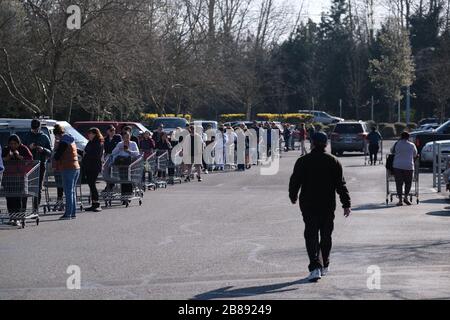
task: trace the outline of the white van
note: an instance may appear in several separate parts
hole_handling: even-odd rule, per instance
[[[0,144],[3,148],[7,144],[7,140],[11,134],[17,134],[23,140],[24,135],[31,130],[31,123],[32,119],[22,119],[0,118]],[[78,149],[83,151],[88,141],[88,140],[76,130],[66,121],[58,121],[50,119],[39,119],[41,122],[42,131],[49,136],[53,148],[55,140],[53,132],[54,126],[57,124],[61,125],[65,130],[65,131],[73,137]]]

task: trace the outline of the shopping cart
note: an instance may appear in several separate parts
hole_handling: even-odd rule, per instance
[[[144,182],[143,186],[144,192],[146,189],[151,190],[156,190],[155,176],[157,168],[157,163],[156,152],[154,152],[146,158],[144,160]]]
[[[169,161],[169,155],[168,151],[164,151],[159,155],[157,157],[157,170],[158,176],[155,181],[157,188],[167,188],[167,186],[168,182],[166,177],[168,173]]]
[[[379,148],[377,156],[377,161],[379,164],[383,164],[384,163],[384,159],[383,154],[384,156],[383,146],[383,142],[381,139],[379,146]],[[370,163],[369,149],[369,145],[367,140],[365,140],[364,153],[364,164],[367,165]]]
[[[56,171],[53,166],[51,162],[46,163],[46,170],[43,185],[43,190],[45,203],[42,206],[44,215],[48,212],[57,212],[64,211],[65,206],[64,193],[58,197],[57,189],[63,189],[63,182],[61,172]],[[76,193],[77,205],[82,212],[84,207],[83,203],[86,202],[90,203],[91,200],[89,195],[86,200],[82,191],[82,179],[81,174],[77,180],[76,187]]]
[[[394,195],[397,199],[399,195],[396,190],[395,182],[395,178],[394,174],[390,170],[386,169],[386,205],[389,205],[389,202],[393,202]],[[412,189],[409,195],[410,201],[411,203],[413,200],[413,198],[416,198],[416,203],[418,204],[420,203],[419,194],[419,164],[420,162],[418,158],[415,162],[415,166],[413,176],[413,184]]]
[[[110,165],[107,170],[109,170],[109,175],[105,176],[104,178],[107,184],[115,184],[114,189],[103,191],[101,195],[104,201],[105,201],[105,207],[112,206],[113,201],[118,201],[128,207],[132,200],[138,200],[140,206],[142,205],[143,191],[143,185],[142,180],[144,169],[144,160],[143,155],[132,161],[130,165]],[[130,189],[125,191],[124,187],[129,185]]]
[[[169,174],[168,183],[172,185],[176,184],[177,183],[181,184],[182,182],[183,173],[182,166],[181,162],[176,164],[172,158],[172,155],[169,151],[168,168],[168,176]],[[181,149],[177,154],[178,157],[180,157],[181,151]]]
[[[28,198],[32,198],[31,204],[36,201],[39,195],[39,183],[40,161],[24,161],[12,160],[10,161],[5,161],[4,165],[5,169],[1,178],[0,176],[0,198],[3,197],[6,199],[6,208],[0,209],[0,220],[2,223],[6,220],[24,228],[27,220],[35,220],[37,226],[39,223],[39,211],[32,205],[27,209]]]

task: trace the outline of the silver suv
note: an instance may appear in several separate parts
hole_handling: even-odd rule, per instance
[[[343,122],[337,123],[331,135],[331,151],[333,155],[337,155],[342,156],[344,152],[348,151],[353,152],[365,152],[365,140],[368,134],[367,126],[364,122],[361,121],[357,122]]]

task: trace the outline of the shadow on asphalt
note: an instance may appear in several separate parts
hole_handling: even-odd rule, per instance
[[[437,199],[432,199],[422,200],[421,203],[430,204],[448,204],[450,203],[450,199],[443,198],[439,198]]]
[[[450,211],[433,211],[435,212],[430,212],[426,213],[427,215],[443,217],[450,217]]]
[[[337,156],[338,160],[340,158],[344,158],[359,157],[364,157],[364,153],[360,154],[362,153],[345,154],[345,152],[343,155],[339,156]]]
[[[217,289],[196,295],[192,300],[204,300],[230,298],[248,297],[267,294],[273,294],[285,292],[294,291],[298,288],[287,288],[294,285],[308,284],[312,283],[306,278],[299,280],[269,285],[258,286],[243,288],[236,289],[232,289],[234,286],[229,286]]]
[[[394,205],[390,205],[388,207],[385,203],[382,203],[378,204],[370,204],[359,206],[352,208],[352,211],[358,211],[373,210],[388,209],[394,207],[396,206]]]

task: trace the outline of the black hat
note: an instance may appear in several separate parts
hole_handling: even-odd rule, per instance
[[[317,132],[312,135],[312,140],[313,142],[325,145],[327,144],[328,139],[327,135],[323,132]]]
[[[33,119],[31,122],[31,128],[34,129],[39,129],[41,126],[41,122],[37,119]]]

